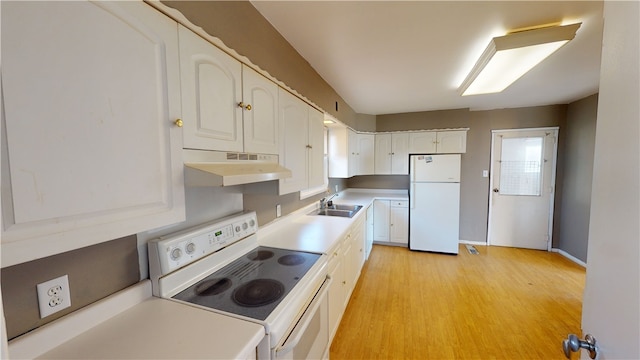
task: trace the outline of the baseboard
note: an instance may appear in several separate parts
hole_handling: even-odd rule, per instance
[[[587,264],[583,261],[575,257],[563,250],[555,248],[552,248],[551,250],[552,252],[556,252],[570,260],[579,265],[586,268],[587,266]]]
[[[460,244],[464,244],[482,246],[487,246],[487,244],[486,242],[476,241],[464,240],[460,239],[459,242]]]

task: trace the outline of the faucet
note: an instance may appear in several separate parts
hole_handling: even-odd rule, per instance
[[[337,196],[338,196],[338,194],[337,192],[326,198],[326,197],[321,199],[320,202],[320,209],[324,209],[328,206],[332,206],[332,199]]]

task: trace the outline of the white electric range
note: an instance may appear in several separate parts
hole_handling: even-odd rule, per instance
[[[328,357],[328,308],[327,291],[331,280],[327,278],[327,257],[323,254],[269,247],[259,246],[256,233],[258,227],[255,211],[238,214],[150,241],[149,250],[150,275],[154,295],[208,311],[212,311],[240,319],[263,324],[268,339],[258,351],[258,359],[315,358]]]

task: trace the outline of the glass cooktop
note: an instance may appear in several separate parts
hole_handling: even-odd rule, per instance
[[[177,294],[173,298],[195,304],[260,320],[265,320],[269,315],[304,276],[320,257],[320,254],[266,247],[260,246],[235,260],[222,268]]]

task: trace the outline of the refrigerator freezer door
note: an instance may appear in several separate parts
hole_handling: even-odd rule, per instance
[[[449,154],[445,155],[410,155],[410,166],[411,182],[460,182],[461,154]]]
[[[410,190],[410,209],[409,246],[411,250],[416,250],[458,254],[459,234],[459,213],[460,183],[412,183]]]

